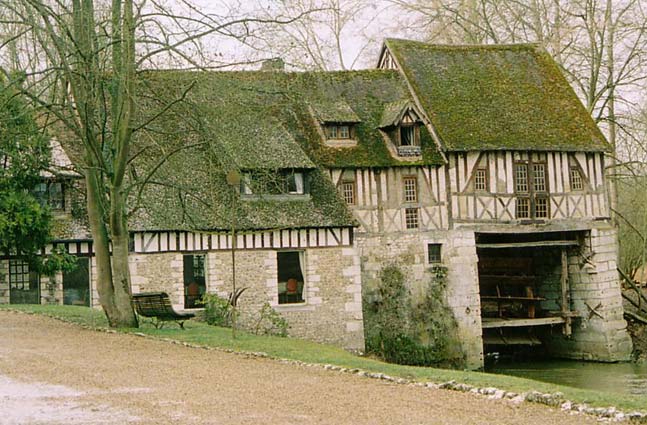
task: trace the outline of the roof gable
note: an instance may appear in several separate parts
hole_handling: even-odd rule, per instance
[[[537,45],[445,46],[389,38],[384,45],[396,60],[439,137],[446,150],[500,150],[504,149],[582,151],[604,151],[610,148],[604,137],[549,54]]]

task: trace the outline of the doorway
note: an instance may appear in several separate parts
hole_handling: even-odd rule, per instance
[[[90,278],[89,271],[89,258],[85,257],[77,257],[76,266],[72,271],[63,272],[63,297],[65,305],[90,306],[91,304]]]

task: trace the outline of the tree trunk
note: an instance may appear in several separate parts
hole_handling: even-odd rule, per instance
[[[130,301],[130,283],[128,269],[128,236],[122,237],[121,233],[116,239],[113,233],[113,255],[111,259],[110,246],[110,240],[104,218],[106,214],[105,207],[106,201],[102,195],[102,186],[99,173],[96,169],[87,169],[86,173],[87,203],[89,222],[93,237],[93,248],[96,260],[96,277],[99,300],[111,327],[137,327],[138,323]]]
[[[113,190],[111,196],[111,201],[110,224],[112,239],[112,255],[113,299],[115,306],[115,315],[110,326],[119,327],[137,327],[138,323],[136,315],[134,313],[131,302],[131,286],[129,269],[128,254],[129,236],[126,217],[124,212],[125,208],[125,202],[120,188],[117,190]]]

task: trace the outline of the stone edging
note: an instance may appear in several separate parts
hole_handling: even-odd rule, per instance
[[[29,312],[7,308],[2,310],[23,314],[44,316],[89,330],[113,334],[132,335],[140,337],[187,347],[234,354],[252,358],[263,358],[276,361],[280,363],[328,370],[357,375],[367,378],[381,380],[403,385],[409,385],[435,389],[442,389],[475,394],[484,396],[490,399],[504,399],[517,404],[524,402],[541,404],[552,407],[559,408],[563,411],[594,416],[606,421],[618,422],[628,420],[632,420],[642,423],[647,423],[647,412],[623,412],[614,407],[602,408],[592,407],[584,403],[577,403],[564,399],[563,393],[543,393],[536,391],[521,393],[511,392],[492,387],[481,388],[457,382],[453,380],[444,383],[418,382],[402,378],[393,377],[379,372],[370,372],[357,368],[347,368],[329,364],[311,363],[271,356],[263,352],[251,352],[189,343],[169,338],[158,337],[138,332],[123,332],[103,327],[92,326],[75,322],[55,315]]]

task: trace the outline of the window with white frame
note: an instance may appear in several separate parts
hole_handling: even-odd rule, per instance
[[[404,201],[409,203],[413,203],[418,201],[418,185],[417,178],[414,176],[403,177],[404,191]]]
[[[405,208],[405,225],[406,229],[415,229],[419,228],[419,208]]]
[[[349,205],[355,205],[356,199],[356,186],[354,181],[343,181],[340,186],[340,191],[343,198],[345,202]]]
[[[487,187],[487,170],[484,168],[479,168],[475,171],[474,182],[474,190],[477,191],[485,191]]]
[[[580,191],[584,189],[584,187],[582,175],[578,167],[571,167],[570,170],[570,185],[572,190],[576,191]]]

